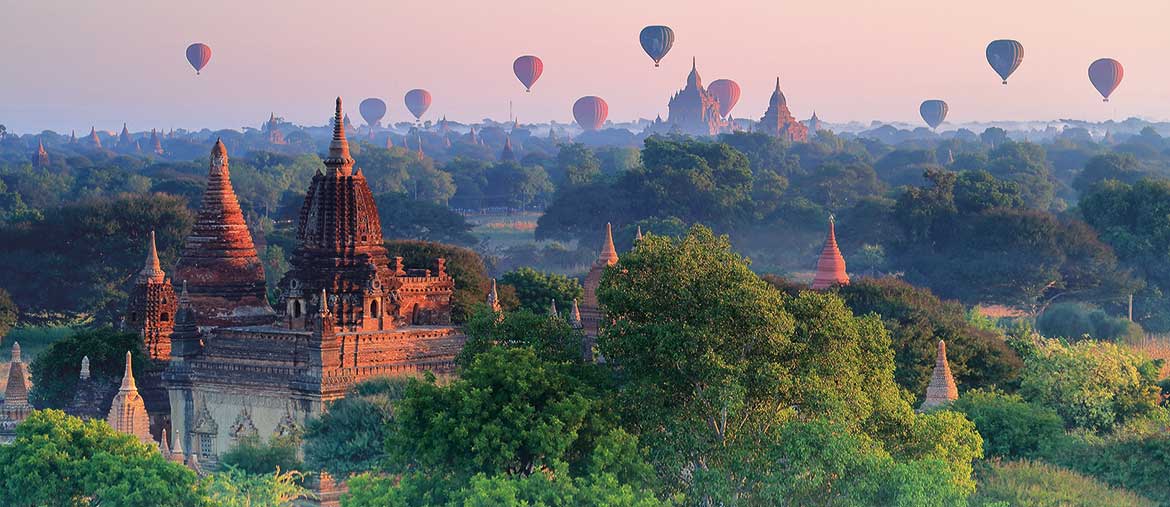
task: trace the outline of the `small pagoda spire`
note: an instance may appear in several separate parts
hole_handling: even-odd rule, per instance
[[[49,162],[49,157],[47,152],[43,144],[43,140],[38,137],[38,146],[37,151],[34,156],[34,164],[39,167],[44,167],[48,166]]]
[[[167,432],[165,428],[163,428],[161,433],[161,437],[158,443],[158,449],[163,458],[169,460],[170,458],[170,451],[169,444],[167,436]]]
[[[321,293],[321,303],[319,309],[319,316],[328,316],[330,313],[328,306],[328,298],[327,293],[325,288],[322,288]]]
[[[612,224],[607,222],[604,242],[599,256],[598,261],[610,265],[615,264],[619,258],[615,248],[612,233]]]
[[[850,281],[846,269],[846,265],[838,247],[835,235],[835,218],[830,214],[828,235],[817,263],[817,268],[811,288],[815,290],[821,290],[836,285],[848,285]]]
[[[424,153],[422,144],[421,139],[421,134],[417,134],[417,159],[421,161],[424,159]]]
[[[21,355],[21,348],[18,342],[14,342],[12,347],[8,378],[5,390],[5,400],[0,405],[0,421],[9,420],[7,421],[19,422],[24,420],[32,410],[32,406],[28,403],[28,386],[26,382],[26,374]]]
[[[93,126],[91,126],[91,131],[87,138],[89,142],[93,147],[99,148],[103,147],[100,139],[96,133],[96,128]]]
[[[21,350],[19,342],[14,342],[10,355],[11,355],[10,362],[15,363],[22,363]]]
[[[144,267],[139,273],[138,283],[162,283],[165,279],[165,274],[161,267],[156,247],[155,232],[152,230],[150,234],[150,241]]]
[[[328,155],[323,163],[329,168],[329,176],[351,176],[354,161],[350,155],[350,151],[345,129],[346,118],[343,113],[342,98],[337,96],[336,102],[333,131],[333,135],[330,143]]]
[[[638,225],[636,229],[635,242],[640,242],[643,238],[643,234],[640,225]]]
[[[77,140],[75,134],[75,130],[71,129],[70,139],[69,140],[69,144],[75,144]]]
[[[487,303],[490,309],[494,312],[499,312],[502,310],[499,299],[497,288],[497,281],[493,277],[491,285],[491,288],[487,296]]]
[[[84,381],[89,379],[91,375],[90,366],[90,360],[87,355],[82,357],[81,364],[81,368],[80,372],[79,379],[80,380]]]
[[[510,135],[506,135],[505,141],[500,157],[500,161],[514,161],[515,157],[510,139]]]
[[[950,403],[958,398],[958,392],[947,358],[945,341],[939,340],[937,348],[936,360],[931,379],[926,391],[925,399],[919,409],[922,410]]]
[[[126,361],[123,380],[120,387],[120,391],[136,391],[136,383],[133,375],[131,355],[130,351],[126,351]]]
[[[107,419],[110,425],[117,431],[134,436],[144,443],[153,443],[149,430],[149,420],[142,397],[137,390],[132,368],[132,357],[130,351],[127,350],[125,371],[121,386],[111,403],[111,407]]]
[[[172,461],[182,463],[184,459],[185,453],[182,446],[182,437],[175,435],[177,436],[170,441],[171,447],[170,453]]]
[[[583,329],[583,323],[578,303],[578,299],[574,298],[570,316],[570,322],[571,326],[575,329]]]
[[[392,139],[393,135],[388,135],[386,141],[385,148],[389,150],[390,149],[394,148],[394,144]]]
[[[558,317],[559,315],[556,304],[556,300],[552,298],[549,310],[549,316],[554,317]]]

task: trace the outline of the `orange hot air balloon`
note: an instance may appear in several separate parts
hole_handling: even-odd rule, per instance
[[[531,88],[540,77],[543,71],[543,63],[541,59],[535,56],[529,55],[525,55],[516,59],[513,64],[513,69],[516,76],[522,84],[526,87],[526,91],[530,92]]]
[[[406,106],[411,113],[417,120],[421,120],[421,116],[425,113],[430,106],[432,101],[432,96],[426,89],[412,89],[406,93],[404,100]]]
[[[578,124],[584,129],[588,131],[594,131],[600,129],[604,123],[608,114],[608,105],[604,100],[596,96],[586,96],[578,99],[574,104],[572,109],[574,117]]]
[[[198,75],[211,59],[211,51],[210,47],[202,43],[193,43],[186,50],[186,57],[191,66],[196,70]]]
[[[730,112],[739,100],[741,92],[739,85],[734,81],[726,79],[720,79],[710,83],[708,90],[716,97],[719,102],[721,116],[727,117]]]

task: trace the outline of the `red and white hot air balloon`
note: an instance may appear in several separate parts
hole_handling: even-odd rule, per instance
[[[541,59],[535,56],[530,55],[526,55],[517,58],[513,64],[513,69],[515,74],[518,79],[525,87],[527,92],[530,92],[532,87],[540,77],[543,71],[543,63]]]
[[[574,117],[578,124],[586,131],[594,131],[600,129],[604,123],[608,114],[608,105],[604,100],[596,96],[586,96],[578,99],[574,104],[572,109]]]

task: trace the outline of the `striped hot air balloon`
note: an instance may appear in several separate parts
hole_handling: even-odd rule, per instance
[[[941,100],[925,100],[920,106],[920,114],[926,123],[933,129],[937,128],[946,118],[949,108],[946,102]]]
[[[712,93],[719,102],[720,112],[720,116],[727,117],[738,101],[740,97],[741,91],[739,86],[736,82],[726,79],[712,81],[708,87],[708,91]]]
[[[192,43],[186,50],[186,57],[191,66],[196,70],[198,75],[211,59],[211,51],[210,47],[202,43]]]
[[[513,64],[513,69],[516,76],[525,87],[527,92],[531,92],[531,88],[540,77],[543,71],[543,63],[541,59],[535,56],[530,55],[526,55],[517,58]]]
[[[1002,84],[1006,85],[1008,77],[1019,67],[1022,62],[1024,53],[1022,44],[1014,40],[994,40],[986,47],[986,57],[993,70],[1002,78]]]
[[[655,67],[659,67],[660,62],[670,50],[675,39],[673,30],[669,26],[653,25],[644,28],[640,33],[639,40],[644,51],[652,58],[655,63]]]
[[[1103,58],[1095,61],[1089,66],[1088,73],[1090,80],[1093,85],[1102,96],[1104,102],[1108,102],[1110,96],[1118,87],[1122,79],[1124,74],[1122,65],[1116,60],[1108,58]]]
[[[431,104],[432,100],[431,94],[426,89],[412,89],[406,93],[404,100],[406,106],[411,113],[417,120],[421,120],[421,116],[425,113]]]
[[[361,115],[366,122],[368,126],[372,127],[379,126],[379,123],[385,115],[387,111],[387,106],[385,102],[378,98],[368,98],[359,103],[359,111]]]
[[[608,114],[608,106],[606,102],[599,97],[593,96],[586,96],[578,99],[574,104],[572,109],[574,117],[578,124],[586,131],[594,131],[600,129],[604,123]]]

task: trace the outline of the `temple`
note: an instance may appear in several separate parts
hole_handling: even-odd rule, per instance
[[[34,155],[33,160],[34,166],[41,168],[47,167],[50,161],[49,156],[45,148],[42,140],[38,139],[38,148]]]
[[[14,440],[16,426],[30,415],[33,409],[28,400],[28,389],[25,366],[22,360],[20,347],[19,343],[13,343],[4,399],[0,404],[0,444],[8,443]]]
[[[92,148],[101,149],[102,147],[102,143],[99,136],[97,134],[95,128],[91,126],[91,131],[89,135],[85,138],[86,143]]]
[[[936,360],[931,379],[926,391],[925,398],[919,409],[923,410],[947,404],[958,398],[958,391],[947,359],[945,341],[939,340],[937,349]]]
[[[837,244],[835,233],[835,226],[834,219],[830,215],[829,224],[829,231],[819,258],[817,262],[816,271],[811,287],[814,290],[822,290],[837,285],[848,285],[850,281],[846,269],[846,265]]]
[[[271,113],[268,121],[264,123],[264,128],[269,144],[276,145],[282,145],[286,144],[285,138],[278,127],[279,123],[274,113]]]
[[[500,155],[499,160],[506,162],[512,162],[516,160],[510,138],[510,135],[505,137],[505,142]]]
[[[693,58],[692,68],[689,74],[684,88],[671,97],[668,103],[668,117],[664,124],[660,121],[654,124],[653,129],[702,136],[716,135],[726,129],[727,123],[721,116],[717,98],[703,87],[702,81]]]
[[[116,150],[123,152],[133,152],[135,149],[135,143],[131,135],[128,130],[126,122],[124,123],[123,128],[120,133],[115,144]]]
[[[120,432],[137,437],[142,443],[154,443],[150,430],[150,420],[142,397],[138,392],[133,374],[131,356],[131,352],[126,352],[125,372],[118,392],[114,397],[107,417],[107,421],[111,427]]]
[[[173,325],[173,317],[177,308],[177,302],[172,284],[161,267],[156,245],[155,232],[151,231],[145,264],[139,273],[129,298],[129,310],[125,321],[128,328],[143,337],[145,349],[152,359],[168,361],[170,354],[170,336]]]
[[[242,437],[256,436],[262,439],[298,432],[308,418],[320,415],[328,402],[342,397],[352,385],[372,377],[413,375],[428,371],[441,375],[449,374],[466,338],[450,322],[454,281],[441,257],[425,268],[408,269],[401,258],[388,256],[376,207],[364,175],[351,158],[341,104],[337,99],[331,144],[322,170],[312,178],[298,219],[296,248],[289,259],[291,267],[278,284],[279,296],[275,314],[265,313],[263,323],[206,324],[221,316],[252,316],[263,291],[263,273],[248,266],[254,254],[234,198],[230,196],[225,149],[217,142],[204,206],[232,212],[202,213],[194,235],[231,230],[231,238],[189,241],[183,256],[211,260],[260,284],[256,289],[233,278],[223,285],[196,278],[181,292],[171,340],[171,360],[163,376],[168,390],[172,423],[169,433],[172,449],[183,449],[205,466],[214,466],[222,453]],[[214,292],[210,289],[244,287],[249,291]],[[179,265],[202,268],[184,259]],[[247,310],[238,314],[232,300]],[[321,503],[333,503],[323,493]],[[211,294],[216,304],[205,304]]]
[[[264,271],[230,180],[229,160],[226,148],[220,139],[211,151],[208,180],[196,221],[184,244],[180,258],[175,267],[175,278],[186,283],[201,327],[268,324],[274,320],[276,314],[268,304]]]
[[[586,337],[583,353],[583,357],[588,361],[594,360],[596,338],[599,333],[602,314],[597,294],[600,284],[602,275],[605,269],[616,264],[619,259],[612,237],[612,225],[607,222],[603,244],[598,257],[593,263],[584,280],[584,293],[582,302],[577,310],[583,331]]]
[[[786,98],[780,88],[779,78],[777,78],[774,91],[769,100],[769,106],[759,123],[759,131],[791,142],[808,142],[809,128],[797,121],[788,108]]]

